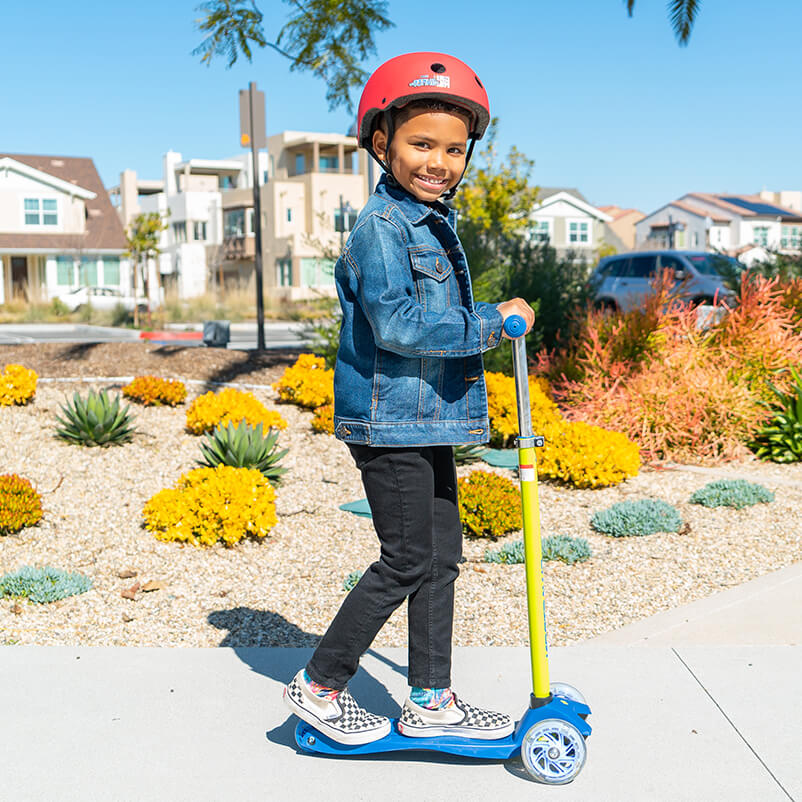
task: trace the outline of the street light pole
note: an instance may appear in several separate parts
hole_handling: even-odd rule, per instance
[[[257,138],[252,135],[251,140],[252,167],[253,175],[254,221],[255,251],[256,302],[257,318],[257,348],[260,352],[265,350],[263,292],[262,239],[261,234],[262,222],[260,192]],[[255,82],[249,82],[249,89],[250,131],[255,132],[254,107],[254,100]]]

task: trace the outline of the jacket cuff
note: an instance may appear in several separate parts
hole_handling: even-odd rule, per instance
[[[484,304],[476,310],[481,320],[481,340],[480,347],[482,353],[495,347],[501,342],[503,318],[496,305],[490,304]]]

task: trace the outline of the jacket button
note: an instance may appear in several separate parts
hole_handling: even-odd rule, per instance
[[[435,265],[435,267],[438,273],[442,273],[445,269],[441,263],[440,264],[439,258],[436,258]]]

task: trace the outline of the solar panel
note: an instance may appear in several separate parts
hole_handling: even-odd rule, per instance
[[[789,213],[785,210],[769,204],[749,201],[733,196],[718,196],[723,200],[751,211],[757,214],[763,215],[782,216],[789,216]]]

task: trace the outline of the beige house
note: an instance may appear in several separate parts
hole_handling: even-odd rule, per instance
[[[635,225],[646,216],[644,213],[638,210],[630,208],[623,209],[615,205],[607,205],[603,206],[598,206],[599,210],[609,215],[612,219],[607,225],[608,229],[620,240],[624,247],[624,250],[633,250],[635,247],[636,236]]]
[[[262,225],[262,260],[265,295],[278,300],[293,300],[334,293],[333,267],[340,245],[369,195],[367,155],[358,149],[355,137],[336,134],[286,131],[268,138],[267,150],[258,152],[258,163]],[[163,236],[159,266],[166,287],[173,286],[181,297],[196,296],[219,284],[249,286],[255,281],[255,240],[252,157],[248,151],[226,160],[184,159],[172,150],[164,156],[162,181],[140,181],[131,170],[121,174],[120,185],[109,190],[118,201],[121,218],[127,224],[139,211],[157,211],[167,216],[168,227]]]
[[[46,301],[80,286],[101,285],[127,291],[129,283],[128,262],[123,256],[126,246],[123,228],[91,159],[70,157],[17,154],[0,154],[0,304],[15,298]]]

